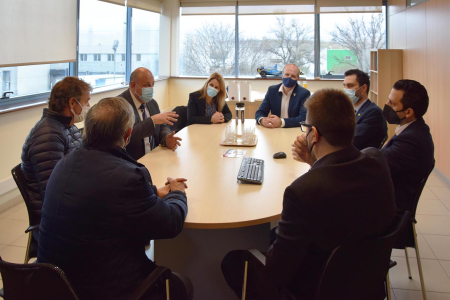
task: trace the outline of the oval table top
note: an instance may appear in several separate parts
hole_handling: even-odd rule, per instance
[[[197,124],[186,127],[175,135],[183,139],[179,148],[175,151],[162,147],[158,147],[143,157],[138,161],[147,167],[152,177],[153,183],[159,187],[165,184],[167,177],[178,178],[182,177],[187,179],[187,185],[188,213],[185,224],[186,228],[210,229],[233,228],[257,225],[280,219],[281,215],[284,190],[289,185],[297,178],[305,173],[310,169],[309,165],[293,160],[291,146],[297,136],[302,134],[300,128],[284,128],[270,129],[257,125],[254,119],[247,119],[244,126],[254,126],[258,141],[255,147],[221,146],[226,126],[235,126],[235,120],[222,124],[201,125]],[[236,178],[243,158],[227,158],[223,156],[227,149],[240,149],[248,151],[243,156],[264,159],[264,179],[262,185],[239,183]],[[274,159],[273,154],[283,150],[287,155],[287,159]]]

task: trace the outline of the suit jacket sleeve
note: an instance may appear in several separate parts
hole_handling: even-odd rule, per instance
[[[141,143],[142,139],[151,135],[155,135],[156,133],[155,126],[152,119],[150,118],[146,118],[146,119],[140,122],[136,122],[133,126],[133,130],[130,139],[130,144],[137,144]],[[140,116],[136,116],[134,117],[138,117]]]
[[[188,118],[188,125],[195,124],[211,124],[211,117],[209,116],[205,116],[205,114],[204,107],[202,110],[200,100],[198,96],[198,93],[192,93],[189,95],[188,108],[188,112],[187,110]]]
[[[366,145],[370,143],[370,140],[375,138],[375,137],[381,129],[380,128],[382,122],[385,122],[383,116],[376,110],[372,110],[367,113],[361,121],[361,123],[357,124],[355,132],[354,140],[353,141],[353,145],[361,151]]]
[[[266,94],[264,99],[261,104],[259,108],[254,115],[258,125],[258,120],[263,117],[267,117],[271,109],[270,102],[270,93],[269,95],[270,88],[269,88]]]
[[[160,126],[159,135],[158,137],[160,142],[161,144],[161,142],[165,144],[165,140],[167,136],[168,135],[172,132],[168,124],[162,124],[158,126]],[[158,102],[157,104],[156,100],[152,99],[150,106],[149,112],[151,116],[161,113],[159,107]],[[156,134],[156,129],[155,127],[155,133],[153,134]]]
[[[155,239],[172,238],[179,234],[182,230],[187,213],[187,197],[183,192],[177,191],[170,192],[166,197],[161,198],[156,195],[153,186],[149,185],[144,176],[141,176],[137,181],[135,176],[131,176],[130,180],[128,184],[129,188],[126,196],[127,200],[127,204],[122,208],[126,210],[126,218],[123,223],[124,225],[124,233],[131,235],[137,239]],[[138,167],[135,172],[142,172]]]
[[[222,110],[222,113],[224,117],[225,122],[227,122],[231,120],[232,116],[232,114],[226,102]]]
[[[293,188],[289,185],[284,194],[282,218],[276,231],[276,239],[272,246],[269,248],[266,259],[266,268],[267,272],[272,278],[278,286],[283,286],[289,283],[290,279],[295,275],[305,256],[311,240],[309,227],[306,216],[307,212],[299,200],[301,197],[295,193]]]
[[[300,126],[300,122],[306,120],[306,116],[307,112],[305,107],[304,106],[305,101],[310,97],[310,91],[306,89],[300,97],[300,105],[298,111],[298,115],[294,117],[290,118],[285,118],[285,128],[298,127]]]
[[[381,152],[388,164],[391,172],[393,174],[401,172],[413,171],[417,169],[417,165],[420,161],[421,150],[416,137],[404,132],[398,136],[395,137],[395,139],[390,146],[382,149]]]

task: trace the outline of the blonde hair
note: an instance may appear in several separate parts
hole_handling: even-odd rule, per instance
[[[211,80],[215,79],[219,82],[220,88],[218,94],[212,99],[216,99],[218,104],[218,111],[222,113],[222,110],[225,105],[226,92],[226,88],[224,79],[222,75],[216,72],[212,74],[211,74],[207,81],[205,83],[202,88],[197,91],[201,93],[201,95],[200,99],[205,98],[206,100],[208,84]]]

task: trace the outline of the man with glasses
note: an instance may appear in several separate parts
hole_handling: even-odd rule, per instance
[[[126,149],[130,156],[137,160],[151,151],[160,144],[175,151],[180,144],[181,139],[174,136],[175,132],[172,132],[168,125],[172,125],[177,121],[178,115],[173,111],[161,113],[157,102],[153,99],[155,78],[149,69],[141,67],[131,73],[130,80],[129,89],[118,96],[124,98],[132,105],[135,116],[135,122],[133,128],[133,133]]]
[[[264,99],[256,113],[255,118],[258,124],[268,128],[291,127],[298,127],[300,121],[304,121],[306,117],[306,110],[303,105],[310,95],[310,91],[302,87],[297,83],[300,78],[300,69],[294,64],[288,64],[283,69],[283,76],[281,84],[270,86],[266,94]],[[272,115],[268,116],[270,112]]]
[[[317,299],[317,290],[324,267],[333,249],[346,243],[383,234],[393,224],[395,212],[394,191],[388,167],[378,149],[370,148],[360,151],[352,145],[355,128],[355,115],[352,103],[344,91],[333,89],[323,89],[316,92],[304,103],[307,110],[306,121],[301,123],[302,136],[298,137],[293,150],[294,158],[311,166],[311,170],[295,180],[284,192],[282,216],[279,226],[275,231],[276,237],[265,258],[265,265],[253,255],[249,259],[247,291],[248,299],[293,299],[285,295],[290,295],[297,299]],[[241,296],[242,276],[244,267],[242,250],[236,250],[227,254],[222,264],[222,269],[227,282],[237,295]],[[384,296],[383,286],[378,292],[381,300]]]

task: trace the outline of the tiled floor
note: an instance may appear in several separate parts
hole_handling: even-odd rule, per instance
[[[450,186],[433,172],[429,178],[419,203],[416,217],[418,221],[417,227],[419,247],[428,300],[450,300]],[[25,204],[20,204],[0,214],[0,256],[7,261],[19,263],[23,263],[27,241],[27,236],[24,232],[28,225],[28,218]],[[393,250],[392,259],[397,261],[398,265],[389,271],[392,291],[392,298],[396,300],[421,300],[422,296],[416,258],[414,249],[409,249],[408,254],[410,261],[413,280],[408,279],[405,255],[403,250]],[[0,277],[0,288],[3,284]]]

